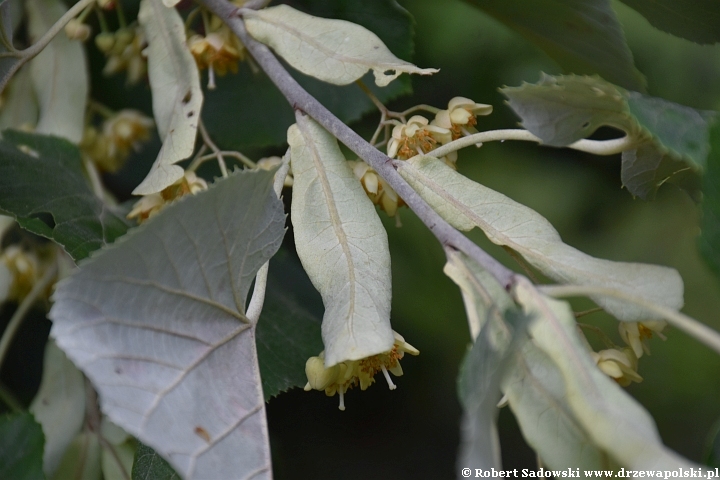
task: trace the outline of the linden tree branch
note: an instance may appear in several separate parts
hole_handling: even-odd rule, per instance
[[[317,100],[301,87],[285,69],[268,47],[258,42],[249,35],[240,16],[242,11],[225,0],[198,0],[225,22],[243,43],[257,63],[294,108],[306,113],[373,168],[397,193],[444,246],[461,251],[473,259],[495,277],[501,285],[507,288],[514,283],[515,273],[503,265],[454,228],[438,215],[412,188],[399,174],[395,169],[390,158],[370,144],[336,117]]]

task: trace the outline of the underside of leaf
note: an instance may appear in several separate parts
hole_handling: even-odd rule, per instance
[[[255,328],[244,315],[247,292],[257,271],[277,251],[284,233],[284,213],[272,187],[273,171],[238,172],[196,196],[186,196],[124,237],[111,248],[100,251],[57,287],[50,316],[53,321],[52,336],[78,367],[89,377],[99,394],[102,409],[112,421],[158,451],[186,478],[270,478],[270,464],[263,396],[255,344]]]

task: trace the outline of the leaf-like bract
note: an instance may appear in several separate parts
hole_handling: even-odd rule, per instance
[[[580,339],[574,314],[567,303],[548,298],[541,294],[525,279],[520,279],[515,287],[515,297],[527,314],[538,318],[530,326],[530,334],[535,344],[551,359],[561,372],[565,386],[565,395],[575,417],[595,445],[615,459],[618,463],[626,468],[637,470],[671,470],[679,468],[696,468],[697,466],[684,459],[664,446],[650,414],[613,380],[602,372],[595,364],[586,345]]]
[[[507,395],[508,403],[516,418],[526,440],[548,467],[555,469],[577,468],[598,469],[606,467],[604,454],[593,442],[569,405],[563,377],[558,367],[550,357],[537,347],[533,340],[529,340],[523,346],[518,354],[503,385],[503,392]]]
[[[197,64],[187,46],[183,20],[175,9],[164,6],[161,0],[142,0],[138,19],[145,32],[148,42],[147,52],[149,80],[153,95],[153,111],[158,130],[163,144],[156,160],[146,178],[132,193],[139,195],[145,195],[158,192],[182,178],[184,169],[174,164],[189,157],[193,153],[203,99]]]
[[[394,339],[390,324],[391,279],[389,247],[386,233],[372,203],[349,167],[337,144],[335,138],[307,116],[301,116],[288,132],[294,181],[291,213],[297,251],[304,267],[316,289],[321,293],[325,307],[321,334],[325,345],[325,360],[327,368],[345,360],[356,360],[391,350]]]
[[[42,470],[43,446],[44,439],[41,426],[35,421],[30,413],[19,413],[11,415],[0,416],[0,478],[18,480],[35,480],[44,478]]]
[[[295,122],[293,109],[267,76],[254,71],[247,62],[241,62],[237,73],[216,78],[217,88],[205,91],[203,121],[214,140],[225,148],[243,151],[250,146],[254,147],[283,144],[286,140],[287,127]],[[404,60],[410,60],[414,49],[414,21],[411,14],[394,0],[302,0],[293,4],[304,11],[317,16],[346,20],[361,25],[376,34],[395,55]],[[339,86],[330,84],[290,69],[297,82],[343,122],[348,123],[358,120],[366,113],[376,108],[368,96],[356,85]],[[410,76],[402,76],[386,87],[377,87],[372,80],[372,74],[368,73],[361,79],[382,103],[412,92]],[[236,125],[244,125],[239,130]]]
[[[38,133],[59,136],[77,144],[82,138],[85,125],[85,113],[89,82],[83,46],[80,42],[70,40],[65,34],[58,34],[30,63],[30,68],[33,87],[36,93],[40,109],[40,117],[35,131]],[[28,12],[30,36],[35,40],[43,36],[67,10],[61,0],[28,0],[25,5]]]
[[[598,74],[619,85],[636,90],[642,90],[646,80],[633,64],[632,54],[626,42],[623,31],[609,0],[470,0],[469,2],[496,18],[532,42],[560,64],[565,71],[581,74]]]
[[[501,469],[500,448],[496,423],[501,383],[520,337],[525,326],[511,330],[504,317],[519,317],[519,313],[503,288],[473,261],[458,252],[449,255],[444,271],[461,288],[471,330],[475,343],[464,359],[458,380],[458,393],[463,409],[463,417],[461,425],[461,442],[457,465],[474,469]],[[473,323],[483,317],[480,322],[482,326],[477,334],[473,331],[478,327]]]
[[[318,18],[301,12],[286,5],[280,5],[255,12],[246,12],[245,23],[250,34],[255,38],[271,47],[292,66],[302,72],[324,81],[338,85],[345,85],[360,79],[368,70],[372,68],[377,86],[385,86],[403,73],[431,74],[439,71],[435,69],[422,69],[410,63],[397,58],[374,33],[356,24],[342,20]]]
[[[29,68],[22,68],[17,73],[9,84],[5,93],[5,100],[0,111],[0,131],[9,128],[34,128],[37,123],[39,108],[37,104],[37,99],[31,81]]]
[[[285,231],[282,205],[272,189],[273,171],[237,172],[196,196],[185,197],[125,236],[115,246],[101,251],[57,287],[50,316],[53,321],[52,336],[75,364],[89,377],[99,394],[102,409],[112,421],[158,451],[186,478],[270,478],[270,464],[263,396],[256,352],[254,326],[244,315],[248,290],[259,268],[277,251]]]
[[[615,262],[591,257],[562,242],[558,233],[546,219],[533,210],[514,201],[502,194],[472,181],[452,169],[436,158],[427,156],[417,156],[398,166],[398,171],[441,216],[458,229],[469,230],[478,226],[493,243],[509,247],[521,254],[527,261],[551,278],[564,283],[600,286],[618,289],[674,309],[679,309],[683,303],[683,282],[676,270],[665,267],[634,263]],[[636,321],[654,316],[643,309],[634,305],[604,298],[593,298],[597,303],[621,320]]]
[[[75,437],[80,432],[85,416],[85,381],[82,374],[56,345],[53,341],[49,340],[46,346],[42,381],[37,395],[30,407],[30,411],[34,414],[36,421],[42,425],[45,441],[43,459],[43,469],[48,476],[52,476],[59,464],[66,450]]]
[[[602,468],[603,455],[592,443],[569,407],[561,373],[553,361],[534,344],[531,338],[507,354],[512,356],[503,379],[502,388],[527,442],[538,454],[544,464],[553,469],[578,468]],[[491,325],[498,344],[503,341],[507,344],[508,326],[500,312],[510,312],[518,308],[502,286],[486,271],[462,254],[451,254],[444,271],[461,288],[473,338],[482,324],[484,332]],[[519,327],[515,326],[516,333]]]
[[[0,142],[0,209],[13,215],[22,227],[34,233],[52,239],[61,245],[76,261],[84,258],[103,245],[111,243],[126,232],[128,224],[122,215],[113,208],[106,205],[92,192],[84,176],[80,152],[76,146],[63,139],[9,130],[4,130]]]

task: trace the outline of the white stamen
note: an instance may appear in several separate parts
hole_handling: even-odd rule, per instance
[[[384,376],[388,384],[390,390],[393,390],[397,388],[395,384],[393,383],[385,366],[381,364],[381,368]]]
[[[344,393],[343,392],[339,392],[339,400],[340,398],[339,406],[339,410],[344,411],[345,411],[344,397]]]
[[[208,89],[213,90],[216,88],[215,79],[215,72],[212,64],[209,65],[208,84]]]

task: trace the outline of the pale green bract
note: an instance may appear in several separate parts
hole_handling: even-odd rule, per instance
[[[307,116],[297,115],[298,123],[290,127],[287,140],[291,148],[291,162],[294,178],[291,215],[298,255],[315,288],[321,293],[325,307],[321,334],[325,345],[325,364],[329,367],[343,361],[360,359],[391,350],[394,338],[390,325],[391,287],[390,258],[387,235],[372,203],[349,167],[334,137]]]
[[[538,454],[544,464],[553,469],[578,468],[597,469],[605,467],[602,453],[590,440],[568,405],[562,375],[553,361],[534,344],[531,339],[519,344],[518,350],[506,353],[513,357],[502,382],[502,389],[528,443]],[[511,297],[497,281],[486,271],[462,254],[451,253],[443,271],[461,288],[472,336],[476,338],[481,328],[491,327],[496,337],[507,337],[507,328],[502,313],[517,308]],[[465,459],[465,464],[470,464],[471,460]]]
[[[698,468],[699,466],[681,457],[663,445],[653,420],[649,413],[614,381],[600,370],[592,359],[588,348],[581,340],[573,312],[567,303],[548,298],[540,293],[528,280],[523,278],[515,285],[514,296],[527,314],[536,317],[536,321],[531,323],[529,331],[535,345],[552,360],[563,376],[565,398],[579,424],[594,444],[609,455],[620,465],[632,470],[673,470],[679,468]]]
[[[31,80],[39,105],[39,120],[34,132],[62,137],[74,143],[79,143],[83,136],[89,83],[83,46],[80,42],[69,40],[65,34],[59,34],[30,63]],[[30,35],[34,40],[44,35],[67,10],[61,0],[28,0],[25,5],[28,13]]]
[[[598,286],[614,288],[676,310],[683,306],[683,282],[676,270],[670,268],[645,264],[617,262],[595,258],[563,243],[558,233],[546,219],[534,211],[493,190],[478,184],[458,173],[434,157],[426,156],[417,156],[407,161],[399,163],[398,170],[405,180],[444,218],[452,225],[461,230],[470,230],[476,226],[482,229],[493,243],[509,247],[521,254],[527,261],[551,278],[563,283]],[[659,317],[636,305],[608,298],[593,297],[594,301],[620,320],[633,321]]]
[[[147,176],[133,192],[137,195],[145,195],[161,191],[183,177],[184,169],[174,164],[189,157],[193,153],[203,99],[198,68],[196,63],[186,43],[185,29],[182,18],[175,9],[164,6],[161,0],[142,0],[138,19],[145,32],[147,39],[148,74],[153,97],[153,109],[156,125],[163,144],[156,160]]]
[[[85,418],[85,381],[83,375],[57,346],[51,339],[46,345],[45,352],[43,375],[39,391],[30,407],[30,411],[41,425],[46,438],[43,455],[43,470],[48,477],[52,477],[60,462],[64,453],[81,429]]]
[[[301,72],[332,84],[346,85],[359,79],[371,68],[378,86],[385,86],[404,72],[425,75],[436,73],[437,69],[422,69],[410,63],[397,58],[375,34],[359,25],[342,20],[318,18],[304,13],[286,5],[280,5],[256,11],[244,11],[245,24],[249,33],[257,40],[268,45],[289,64]]]
[[[54,321],[51,333],[57,343],[92,382],[99,395],[102,409],[109,419],[166,458],[185,479],[210,478],[269,479],[271,467],[263,395],[255,342],[255,324],[244,315],[248,291],[258,270],[277,251],[283,238],[285,217],[282,206],[272,188],[273,171],[247,171],[231,174],[197,195],[184,197],[82,264],[78,272],[58,285],[49,317]]]

